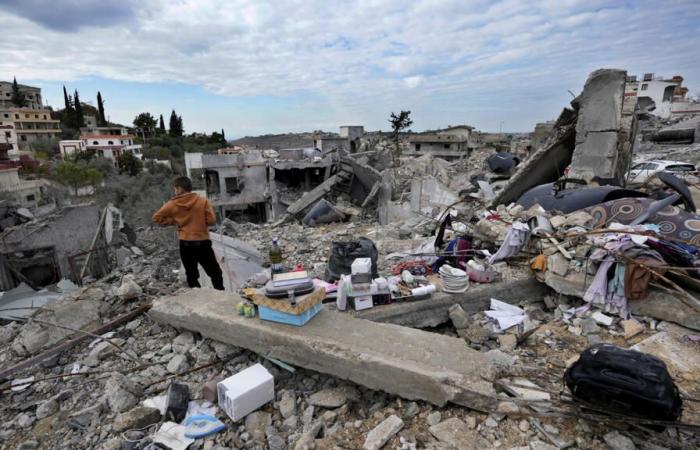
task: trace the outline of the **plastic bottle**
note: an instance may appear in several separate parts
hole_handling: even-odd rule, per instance
[[[278,243],[278,239],[276,237],[272,242],[269,252],[269,256],[271,267],[271,273],[274,274],[283,272],[283,261],[282,250]]]

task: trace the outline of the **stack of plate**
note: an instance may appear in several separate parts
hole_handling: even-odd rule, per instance
[[[469,288],[469,278],[467,273],[460,269],[447,265],[443,265],[439,271],[443,286],[443,291],[449,293],[463,293]]]

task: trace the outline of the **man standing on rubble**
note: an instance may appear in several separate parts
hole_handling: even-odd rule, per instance
[[[154,214],[152,220],[157,224],[164,226],[176,225],[178,229],[178,234],[181,259],[186,272],[187,283],[190,288],[200,287],[198,265],[201,265],[211,279],[213,287],[218,290],[224,290],[222,272],[214,253],[209,235],[208,226],[216,225],[216,217],[213,208],[207,199],[192,192],[192,183],[189,178],[182,176],[174,179],[172,183],[174,197],[167,202]]]

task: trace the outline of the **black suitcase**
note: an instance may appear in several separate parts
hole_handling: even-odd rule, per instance
[[[564,380],[574,398],[608,412],[646,419],[664,421],[675,421],[680,417],[682,410],[682,402],[677,388],[670,376],[664,362],[651,355],[606,344],[597,344],[582,352],[578,361],[568,368],[564,375]]]

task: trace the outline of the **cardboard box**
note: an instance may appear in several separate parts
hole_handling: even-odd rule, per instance
[[[356,258],[351,265],[351,275],[362,274],[366,274],[371,273],[372,269],[371,262],[371,258]]]
[[[273,401],[275,397],[274,388],[274,377],[260,364],[256,364],[222,381],[217,384],[218,401],[219,405],[233,421],[237,421],[269,402]]]
[[[360,296],[349,299],[352,306],[356,311],[359,311],[371,308],[373,307],[373,301],[372,296]]]

